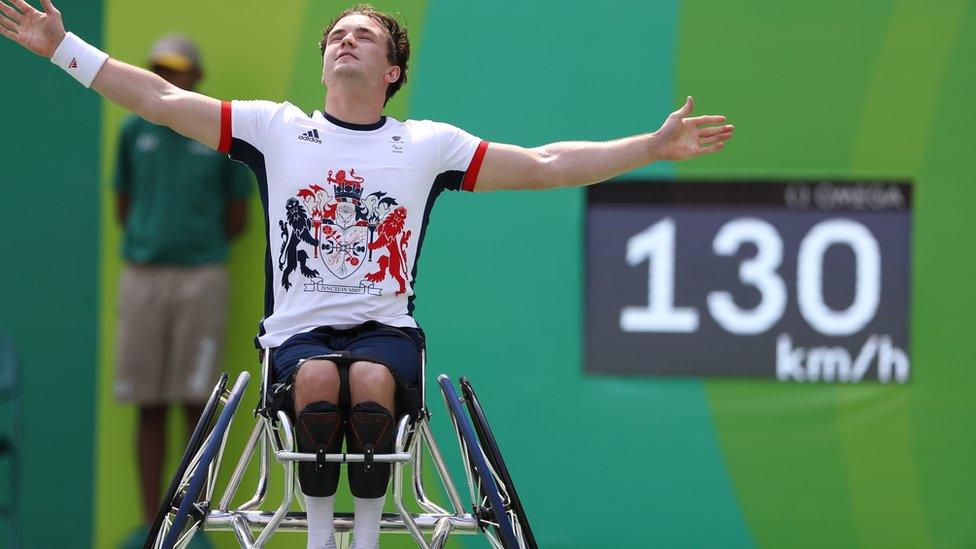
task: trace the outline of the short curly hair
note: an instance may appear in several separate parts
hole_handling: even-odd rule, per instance
[[[402,24],[391,14],[376,10],[371,4],[359,4],[342,12],[332,20],[324,30],[319,44],[320,52],[323,56],[327,43],[327,37],[339,20],[349,15],[358,14],[364,15],[374,20],[388,31],[388,49],[387,56],[389,63],[400,66],[400,75],[397,81],[389,84],[386,94],[386,103],[407,82],[408,70],[408,62],[410,54],[410,45],[406,26]]]

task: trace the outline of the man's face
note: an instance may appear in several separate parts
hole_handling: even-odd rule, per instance
[[[400,73],[399,67],[390,63],[387,56],[389,41],[388,31],[381,25],[366,15],[352,14],[339,20],[326,38],[326,46],[323,56],[323,68],[322,83],[329,87],[343,79],[350,79],[369,85],[374,85],[384,88],[397,80]]]
[[[193,91],[203,75],[199,70],[185,71],[177,71],[161,66],[152,66],[152,71],[159,75],[170,83],[182,89]]]

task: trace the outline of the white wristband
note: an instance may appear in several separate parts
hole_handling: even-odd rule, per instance
[[[59,66],[88,89],[96,75],[109,56],[104,52],[87,43],[69,31],[51,58],[51,62]]]

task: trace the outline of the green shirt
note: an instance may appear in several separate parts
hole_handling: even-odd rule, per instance
[[[185,137],[166,127],[153,124],[133,115],[123,123],[119,144],[114,184],[116,191],[130,196],[122,249],[123,256],[128,262],[179,265],[196,265],[226,261],[228,253],[228,239],[226,233],[226,210],[231,201],[248,197],[253,183],[247,168],[202,144]]]

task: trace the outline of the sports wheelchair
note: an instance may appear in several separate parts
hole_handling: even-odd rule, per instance
[[[472,508],[466,509],[452,480],[433,435],[425,395],[425,360],[421,360],[420,387],[410,388],[418,405],[416,413],[404,413],[398,418],[394,449],[392,454],[337,454],[296,452],[291,419],[282,406],[288,388],[282,383],[271,383],[270,352],[263,352],[260,396],[254,415],[256,422],[219,501],[214,499],[216,483],[234,414],[239,407],[251,375],[242,371],[228,390],[228,374],[222,374],[189,441],[175,475],[164,496],[143,549],[185,548],[200,530],[233,531],[242,548],[263,548],[277,530],[307,532],[307,514],[291,510],[293,498],[305,509],[300,489],[296,498],[296,462],[304,461],[351,463],[392,462],[392,500],[399,513],[383,513],[380,533],[408,533],[421,548],[442,548],[451,535],[483,533],[493,547],[505,549],[534,549],[538,548],[520,500],[481,405],[468,379],[460,378],[461,398],[446,374],[437,379],[459,443]],[[430,499],[424,488],[424,457],[425,449],[441,481],[451,512]],[[255,454],[258,458],[258,481],[253,497],[235,507],[230,505]],[[281,503],[275,508],[262,510],[268,493],[272,459],[284,468]],[[335,512],[334,525],[339,548],[348,545],[353,523],[352,512]],[[411,476],[414,507],[424,512],[411,512],[405,503],[407,475]]]

